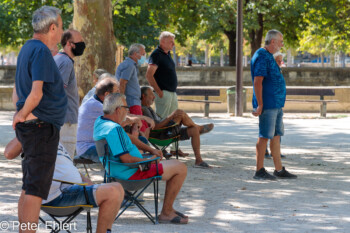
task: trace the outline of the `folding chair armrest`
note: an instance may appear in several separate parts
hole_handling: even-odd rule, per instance
[[[54,181],[62,183],[67,184],[79,185],[84,186],[88,185],[88,183],[77,183],[66,181],[55,179],[52,180]]]
[[[139,166],[139,165],[143,164],[147,164],[160,159],[160,157],[155,157],[157,158],[146,160],[147,161],[143,161],[132,163],[121,163],[110,160],[109,162],[111,163],[118,164],[130,167],[131,168],[138,168]]]

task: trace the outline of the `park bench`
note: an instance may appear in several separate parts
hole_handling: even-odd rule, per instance
[[[178,99],[178,101],[188,102],[201,103],[205,103],[204,114],[205,117],[209,117],[209,106],[211,103],[214,104],[219,104],[222,102],[218,101],[213,101],[209,100],[209,96],[220,96],[220,89],[218,88],[198,87],[178,87],[176,91],[177,95],[180,96],[203,96],[205,100],[198,100],[182,99]]]
[[[324,97],[327,96],[335,96],[335,89],[333,88],[323,88],[303,87],[287,87],[287,95],[300,96],[320,96],[320,100],[315,100],[295,99],[286,99],[286,101],[291,102],[312,103],[320,103],[320,113],[321,117],[326,117],[327,109],[327,103],[338,102],[338,100],[325,100]]]

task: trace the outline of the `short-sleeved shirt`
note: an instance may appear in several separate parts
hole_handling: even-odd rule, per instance
[[[54,59],[59,70],[63,81],[65,90],[67,95],[68,101],[67,111],[65,119],[65,123],[77,124],[78,119],[79,97],[76,76],[75,78],[74,66],[74,62],[66,53],[62,52],[59,52],[54,58]]]
[[[149,117],[154,120],[154,122],[157,124],[164,120],[157,114],[156,113],[151,107],[149,107],[142,105],[142,111],[143,115]]]
[[[170,51],[166,54],[163,49],[162,49],[158,46],[152,53],[149,58],[148,64],[152,65],[156,65],[158,67],[154,75],[154,77],[160,89],[172,92],[176,92],[177,84],[178,86],[177,80],[176,67],[171,55]]]
[[[99,116],[103,115],[103,102],[95,95],[91,96],[86,102],[81,105],[79,109],[78,121],[77,134],[77,142],[76,147],[77,155],[81,155],[85,153],[91,147],[96,146],[93,138],[93,134],[94,124],[96,120]]]
[[[61,144],[59,144],[57,152],[57,158],[55,163],[55,167],[53,177],[53,179],[75,183],[83,183],[81,176],[78,170],[74,165],[73,162],[68,153],[65,149]],[[52,182],[47,200],[43,200],[42,203],[43,204],[47,203],[53,200],[57,197],[63,192],[61,192],[65,187],[70,185],[63,184],[60,182],[52,181]]]
[[[127,57],[118,67],[116,71],[116,77],[120,82],[120,78],[128,81],[126,86],[125,93],[127,104],[130,107],[136,105],[140,106],[141,104],[141,92],[138,78],[138,74],[139,70],[138,71],[137,63],[129,57]]]
[[[284,78],[279,67],[274,58],[272,54],[265,49],[261,48],[254,53],[251,63],[251,69],[252,81],[254,85],[254,78],[258,76],[264,77],[262,85],[263,110],[264,109],[283,108],[285,103],[286,95],[286,86]],[[252,102],[254,108],[258,107],[258,104],[254,90]]]
[[[105,139],[109,145],[110,151],[109,159],[116,162],[121,163],[120,156],[128,153],[134,157],[143,158],[137,147],[133,144],[128,136],[122,127],[117,123],[101,116],[96,121],[94,125],[94,132],[93,137],[95,141]],[[118,165],[114,163],[111,163],[111,169],[110,167],[111,176],[124,180],[128,179],[135,174],[138,168],[130,168],[124,165]],[[103,157],[100,157],[100,161],[103,162]],[[109,169],[108,167],[105,169]]]
[[[38,105],[33,109],[32,113],[41,120],[52,124],[59,128],[64,124],[67,107],[67,97],[64,88],[63,82],[59,71],[48,47],[39,40],[28,40],[24,45],[21,50],[18,57],[17,64],[15,83],[17,95],[19,99],[16,104],[17,108],[17,111],[21,110],[24,105],[27,98],[31,91],[33,81],[43,81],[43,95]]]

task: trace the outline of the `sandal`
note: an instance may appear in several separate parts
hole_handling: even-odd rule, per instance
[[[209,132],[214,128],[214,124],[212,123],[208,124],[203,125],[203,127],[201,131],[200,130],[200,134],[204,134]]]
[[[201,163],[197,165],[195,163],[194,167],[197,168],[203,168],[208,169],[206,168],[211,168],[211,166],[207,164],[207,163],[203,161],[202,163],[201,161]]]
[[[188,153],[186,153],[179,149],[178,150],[178,156],[181,157],[186,157],[190,154]],[[170,151],[170,154],[174,155],[175,157],[176,155],[176,151]]]
[[[186,224],[188,223],[188,219],[180,217],[181,216],[177,216],[172,219],[170,220],[163,220],[159,219],[158,221],[159,223],[163,223],[178,224]],[[159,218],[159,216],[157,217]]]
[[[175,210],[175,214],[176,214],[182,218],[188,219],[188,216],[187,216],[180,212],[176,211]]]

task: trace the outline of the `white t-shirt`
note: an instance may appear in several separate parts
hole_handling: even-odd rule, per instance
[[[55,165],[54,173],[53,178],[54,179],[71,182],[76,183],[83,183],[81,176],[78,170],[73,164],[73,162],[64,147],[60,144],[59,144],[57,153],[57,157]],[[67,185],[68,184],[63,184],[60,182],[52,181],[52,182],[47,200],[43,200],[42,203],[43,204],[47,203],[53,200],[58,197],[61,193],[61,189],[64,189]]]

